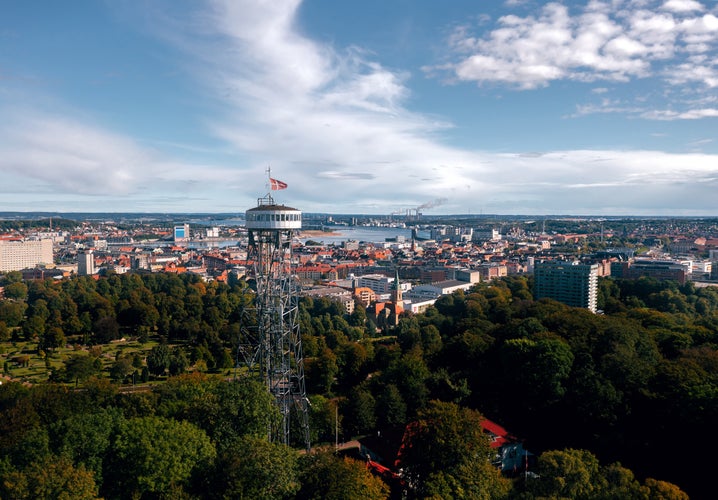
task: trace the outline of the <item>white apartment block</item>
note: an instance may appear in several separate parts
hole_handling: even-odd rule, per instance
[[[35,267],[41,264],[49,265],[53,263],[53,241],[50,239],[41,239],[43,240],[15,241],[0,240],[0,272],[17,271]]]
[[[94,262],[94,257],[91,250],[84,252],[78,252],[78,262],[77,271],[78,275],[83,276],[93,275],[95,273]]]
[[[387,294],[392,292],[395,278],[385,276],[381,274],[368,274],[356,278],[357,282],[356,286],[369,288],[377,294]],[[400,287],[403,293],[411,290],[411,284],[409,283],[400,282]]]
[[[404,296],[415,300],[428,300],[431,298],[437,298],[443,295],[449,295],[456,291],[461,290],[468,291],[474,284],[470,282],[455,280],[445,280],[443,281],[433,282],[429,284],[421,284],[413,287],[409,293]]]

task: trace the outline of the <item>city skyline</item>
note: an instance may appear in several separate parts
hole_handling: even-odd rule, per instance
[[[718,187],[718,7],[715,2],[688,0],[634,0],[542,2],[526,0],[480,3],[463,0],[449,3],[368,0],[360,5],[325,0],[136,2],[10,2],[0,20],[0,211],[117,212],[243,212],[269,189],[266,168],[289,187],[273,194],[277,200],[307,212],[383,214],[421,207],[429,214],[473,213],[718,216],[715,192]]]

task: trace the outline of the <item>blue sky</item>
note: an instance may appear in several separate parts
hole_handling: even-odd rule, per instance
[[[273,193],[276,200],[308,212],[385,214],[423,206],[425,213],[652,215],[718,215],[718,7],[713,0],[468,1],[390,0],[339,2],[333,0],[99,1],[9,0],[0,7],[0,211],[244,212],[267,192],[266,167],[290,188]]]

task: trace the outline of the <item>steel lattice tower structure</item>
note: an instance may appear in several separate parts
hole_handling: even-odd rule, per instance
[[[308,400],[306,395],[301,337],[298,321],[298,283],[292,272],[292,242],[294,231],[301,228],[301,212],[293,208],[276,204],[268,193],[264,198],[258,199],[258,206],[246,211],[246,224],[249,238],[248,259],[253,261],[256,284],[255,310],[256,314],[256,326],[242,329],[240,336],[239,357],[248,370],[263,381],[274,398],[281,415],[281,423],[268,429],[271,442],[290,444],[290,427],[298,424],[306,450],[310,449],[308,418]]]

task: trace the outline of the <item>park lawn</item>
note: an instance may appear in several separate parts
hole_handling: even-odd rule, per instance
[[[92,347],[71,344],[58,348],[47,354],[43,352],[38,352],[37,342],[19,341],[0,343],[0,358],[5,376],[21,382],[38,383],[46,382],[52,371],[62,368],[66,360],[73,354],[83,352],[89,353]],[[102,377],[109,377],[109,370],[118,355],[133,355],[138,352],[144,357],[155,346],[159,344],[158,340],[153,340],[143,343],[133,340],[127,341],[118,341],[94,347],[101,349],[100,358],[103,364]],[[20,356],[29,356],[29,361],[23,366],[14,361]]]

